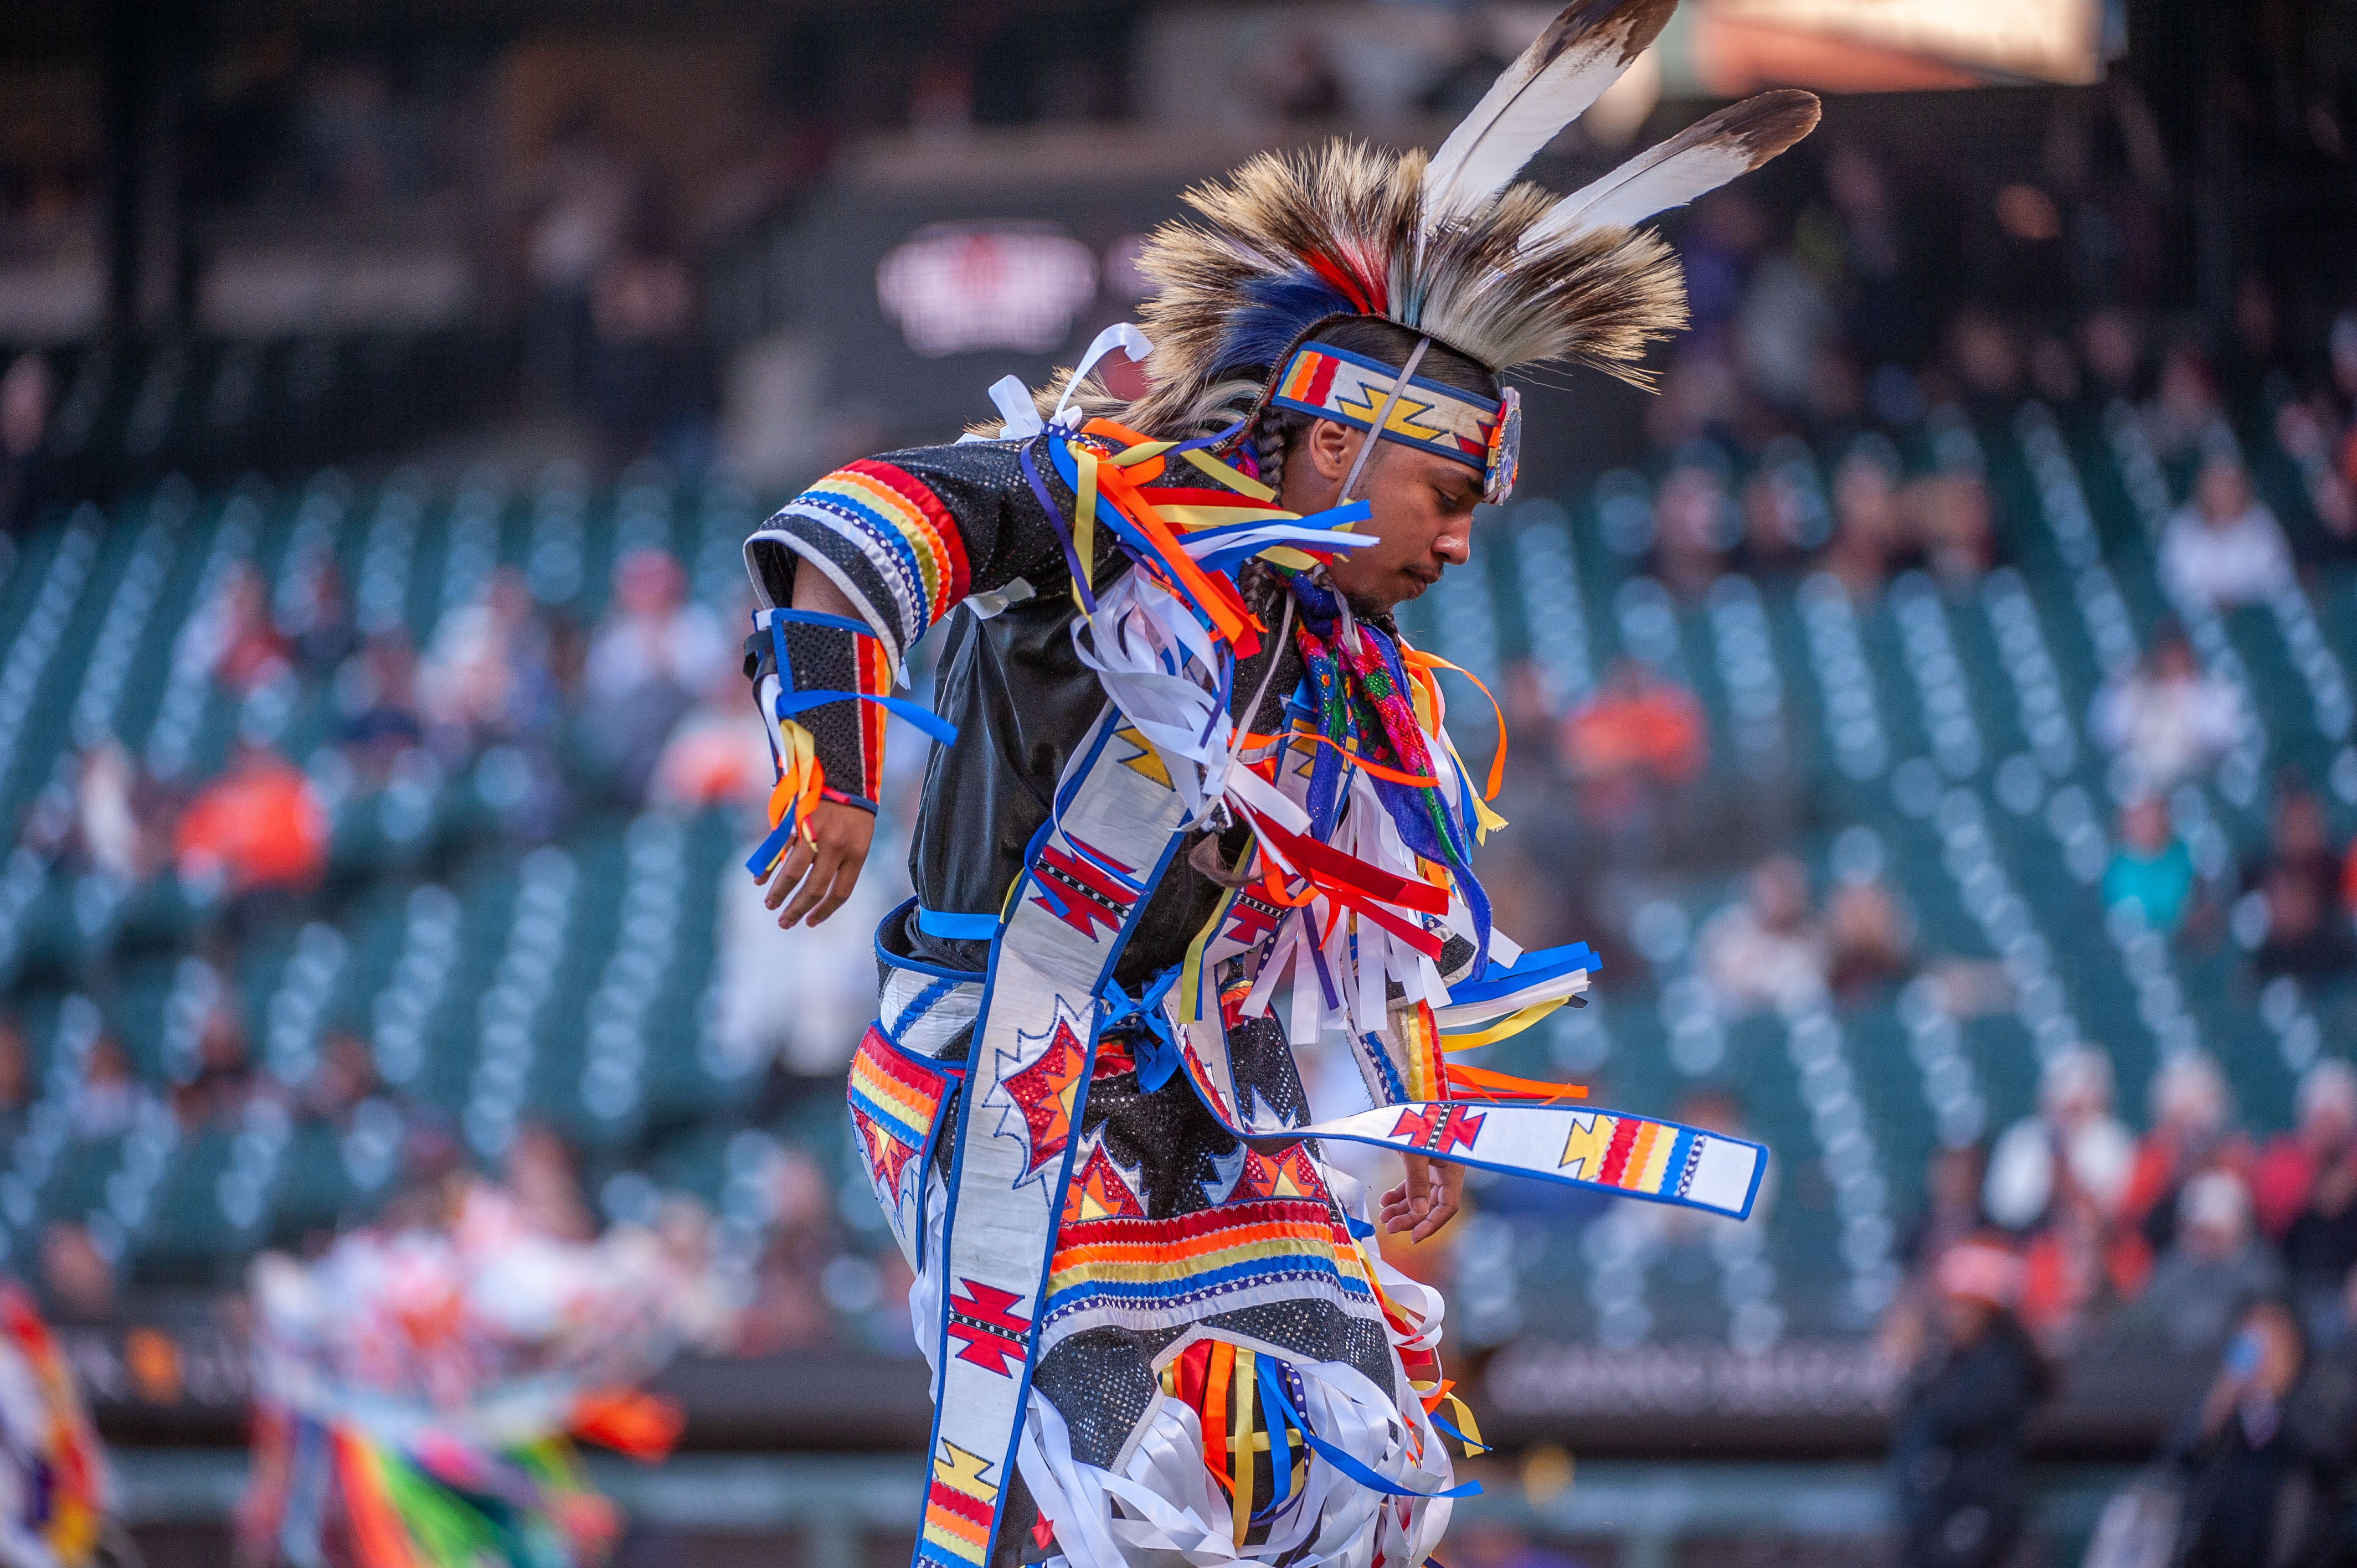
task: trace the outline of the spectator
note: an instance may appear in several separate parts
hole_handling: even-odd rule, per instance
[[[1910,1271],[1928,1280],[1935,1263],[1950,1248],[1983,1230],[1987,1223],[1981,1195],[1987,1166],[1987,1150],[1978,1143],[1935,1149],[1928,1164],[1925,1181],[1926,1208],[1909,1227],[1900,1243],[1900,1254]]]
[[[597,1230],[583,1198],[578,1175],[571,1151],[558,1134],[542,1123],[528,1122],[517,1130],[507,1152],[503,1178],[522,1216],[537,1233],[560,1240],[578,1242],[593,1240]]]
[[[268,746],[242,741],[233,749],[228,770],[203,789],[179,820],[175,850],[181,877],[198,883],[223,882],[234,897],[272,890],[304,891],[316,885],[324,867],[329,827],[328,817],[309,779]]]
[[[2254,1300],[2276,1294],[2284,1284],[2281,1268],[2253,1230],[2248,1190],[2239,1175],[2212,1169],[2188,1182],[2178,1204],[2178,1230],[2174,1243],[2155,1266],[2140,1306],[2171,1355],[2210,1354],[2224,1343],[2239,1315]]]
[[[1827,904],[1825,924],[1830,949],[1829,986],[1835,998],[1846,1005],[1864,1005],[1884,994],[1911,969],[1911,943],[1904,920],[1887,886],[1878,880],[1846,885],[1834,893]]]
[[[2201,447],[2224,423],[2212,370],[2198,351],[2181,344],[2169,350],[2162,360],[2154,397],[2142,413],[2147,434],[2157,454],[2166,462],[2175,462]]]
[[[542,738],[555,724],[559,703],[547,632],[535,615],[530,587],[522,574],[510,567],[495,574],[479,599],[444,616],[414,680],[417,697],[431,741],[447,760],[457,762],[490,744]]]
[[[2341,1132],[2339,1148],[2323,1151],[2306,1150],[2312,1172],[2295,1213],[2283,1230],[2281,1248],[2295,1302],[2305,1320],[2314,1324],[2319,1311],[2339,1302],[2343,1283],[2357,1265],[2357,1153],[2350,1149],[2348,1133]],[[2340,1118],[2350,1112],[2351,1105],[2333,1101],[2357,1089],[2343,1072],[2301,1087],[2303,1133],[2321,1143],[2334,1136]]]
[[[354,621],[334,551],[323,546],[308,549],[288,571],[279,593],[275,617],[276,628],[303,667],[313,671],[333,669],[353,650],[356,639]]]
[[[233,1006],[218,1005],[207,1016],[199,1037],[197,1073],[178,1089],[174,1098],[179,1121],[184,1127],[227,1126],[235,1123],[257,1089],[255,1076],[249,1058],[243,1025]]]
[[[2146,1243],[2158,1254],[2176,1232],[2176,1206],[2184,1184],[2200,1172],[2214,1167],[2240,1170],[2249,1163],[2247,1141],[2232,1132],[2232,1094],[2215,1059],[2205,1052],[2191,1049],[2165,1061],[2149,1088],[2152,1125],[2138,1144],[2136,1161],[2119,1213],[2122,1222],[2140,1229]]]
[[[170,859],[171,814],[167,799],[120,743],[109,737],[85,750],[81,757],[72,806],[73,819],[65,845],[82,866],[134,886],[145,883]]]
[[[127,1054],[115,1037],[102,1034],[91,1043],[84,1064],[82,1079],[68,1108],[69,1123],[76,1138],[88,1142],[121,1136],[135,1124],[146,1100],[146,1091],[136,1077]]]
[[[2166,804],[2157,797],[2144,796],[2124,808],[2119,818],[2118,844],[2101,880],[2101,897],[2107,911],[2130,906],[2138,912],[2147,929],[2173,935],[2186,920],[2195,896],[2195,874],[2190,850],[2173,832]]]
[[[1908,536],[1920,552],[1929,571],[1944,587],[1959,589],[1975,585],[1994,563],[1995,536],[1992,505],[1986,485],[1976,476],[1965,473],[1945,473],[1921,478],[1909,485],[1900,496]]]
[[[698,702],[674,728],[656,765],[650,793],[652,800],[690,811],[706,806],[760,803],[769,794],[774,775],[765,728],[756,704],[748,701],[740,671],[717,664]]]
[[[396,631],[375,635],[339,667],[334,682],[338,739],[356,776],[370,789],[382,787],[401,754],[420,744],[425,734],[418,704],[416,660],[405,636]]]
[[[307,1116],[339,1127],[346,1125],[353,1110],[379,1090],[380,1085],[373,1057],[366,1042],[340,1028],[331,1033],[322,1044],[316,1066],[301,1089],[300,1108]]]
[[[1672,469],[1660,485],[1655,502],[1654,573],[1674,596],[1686,604],[1695,603],[1724,570],[1727,554],[1740,540],[1743,523],[1722,478],[1714,465],[1685,461]]]
[[[32,1072],[30,1056],[22,1026],[14,1015],[0,1013],[0,1155],[13,1148],[16,1140],[24,1130],[32,1098]]]
[[[2151,1273],[2152,1252],[2134,1229],[2119,1226],[2108,1209],[2064,1171],[2040,1229],[2030,1235],[2024,1251],[2027,1278],[2018,1315],[2039,1343],[2057,1356],[2071,1354],[2084,1340],[2086,1328],[2109,1306],[2136,1298]]]
[[[771,1175],[773,1222],[765,1251],[756,1270],[752,1300],[738,1319],[737,1353],[753,1357],[814,1346],[828,1337],[833,1316],[819,1289],[820,1276],[844,1246],[833,1219],[834,1202],[824,1172],[805,1150],[790,1145],[776,1152]],[[910,1315],[920,1336],[935,1322],[940,1302],[938,1280],[928,1277],[911,1292]]]
[[[2263,890],[2267,875],[2279,868],[2309,883],[2320,907],[2330,908],[2339,904],[2343,875],[2342,859],[2330,846],[2325,809],[2319,798],[2292,779],[2279,790],[2271,818],[2266,853],[2246,875],[2244,885],[2248,890]]]
[[[2357,1407],[2345,1368],[2337,1364],[2310,1367],[2297,1322],[2280,1303],[2262,1300],[2243,1310],[2211,1387],[2183,1431],[2172,1440],[2168,1455],[2183,1476],[2182,1520],[2170,1563],[2179,1568],[2321,1568],[2344,1561],[2341,1549],[2346,1526],[2346,1480],[2352,1458],[2350,1437]]]
[[[1895,456],[1880,446],[1861,443],[1854,446],[1836,471],[1834,491],[1835,521],[1834,540],[1825,558],[1825,567],[1859,600],[1878,596],[1904,541],[1895,476]]]
[[[2162,583],[2179,605],[2223,609],[2264,601],[2294,585],[2292,562],[2286,538],[2272,513],[2254,495],[2247,475],[2236,458],[2221,453],[2202,465],[2191,500],[2168,521],[2160,541],[2157,565]]]
[[[2278,1243],[2305,1208],[2321,1175],[2357,1157],[2357,1071],[2342,1059],[2328,1058],[2313,1063],[2302,1076],[2296,1094],[2296,1128],[2271,1140],[2255,1162],[2253,1177],[2255,1210],[2263,1233]]]
[[[2248,725],[2239,693],[2232,683],[2202,671],[2182,632],[2170,624],[2157,630],[2144,660],[2134,670],[2106,682],[2091,704],[2089,732],[2103,747],[2125,758],[2133,769],[2132,784],[2138,792],[2165,793],[2182,781],[2202,778],[2243,736]]]
[[[1745,898],[1716,912],[1703,926],[1696,941],[1696,967],[1725,1013],[1735,1015],[1768,1009],[1789,1013],[1824,994],[1831,957],[1827,937],[1810,905],[1807,872],[1796,859],[1780,855],[1762,864],[1749,877]]]
[[[56,380],[44,356],[34,349],[16,356],[0,380],[0,532],[18,533],[33,522],[47,494],[48,476],[44,452]]]
[[[670,242],[670,220],[652,186],[641,185],[623,242],[596,275],[591,297],[593,335],[587,363],[587,408],[601,437],[607,460],[616,467],[648,453],[658,440],[677,435],[696,403],[694,284],[689,266]]]
[[[1623,865],[1651,860],[1657,851],[1664,793],[1689,785],[1700,775],[1707,756],[1707,730],[1693,693],[1641,660],[1625,657],[1615,662],[1597,694],[1565,721],[1558,734],[1558,752],[1577,790],[1579,821],[1606,843],[1608,860]]]
[[[2106,1220],[2116,1212],[2134,1165],[2135,1148],[2127,1131],[2112,1113],[2114,1078],[2108,1057],[2084,1045],[2057,1054],[2041,1075],[2039,1112],[2008,1127],[1992,1150],[1983,1199],[1992,1222],[2009,1230],[2027,1231],[2040,1224],[2061,1186],[2085,1195]]]
[[[54,1323],[83,1325],[104,1323],[113,1316],[115,1289],[114,1269],[83,1226],[69,1221],[53,1221],[42,1231],[39,1258],[41,1294],[47,1316]]]
[[[271,616],[267,584],[254,566],[242,562],[232,566],[221,582],[211,615],[213,647],[210,668],[216,680],[240,694],[271,683],[291,672],[293,648],[277,629]]]
[[[2050,1372],[2012,1310],[2022,1289],[2023,1264],[2001,1241],[1984,1238],[1953,1246],[1940,1257],[1935,1268],[1937,1335],[1910,1380],[1893,1432],[1890,1451],[1902,1542],[1899,1561],[1908,1568],[1995,1568],[2009,1557],[2024,1521],[2022,1449],[2028,1421],[2050,1391]]]
[[[2313,878],[2288,865],[2279,865],[2267,870],[2260,888],[2266,930],[2254,955],[2254,968],[2262,976],[2288,975],[2309,981],[2327,980],[2357,967],[2357,939],[2352,939],[2349,916],[2335,901],[2319,895]]]
[[[734,652],[710,610],[684,600],[684,575],[668,553],[642,547],[625,553],[614,566],[615,598],[589,649],[586,674],[587,696],[599,716],[596,738],[604,761],[626,800],[641,799],[663,744],[695,693],[706,691]]]

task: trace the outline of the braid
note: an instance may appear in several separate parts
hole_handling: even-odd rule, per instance
[[[1311,422],[1308,416],[1273,404],[1263,407],[1253,426],[1252,438],[1260,467],[1260,479],[1273,490],[1282,492],[1285,468],[1289,449],[1299,432]]]

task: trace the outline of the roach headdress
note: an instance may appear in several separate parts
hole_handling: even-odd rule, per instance
[[[1269,400],[1445,452],[1497,475],[1501,430],[1512,410],[1401,376],[1401,369],[1317,345],[1313,329],[1337,317],[1380,317],[1499,371],[1543,360],[1586,364],[1641,385],[1644,347],[1684,322],[1684,285],[1674,255],[1659,239],[1631,225],[1694,199],[1787,149],[1816,124],[1819,103],[1806,91],[1773,91],[1717,113],[1567,197],[1516,178],[1530,159],[1603,93],[1661,30],[1675,0],[1581,0],[1566,8],[1507,70],[1436,153],[1393,153],[1339,139],[1302,155],[1265,154],[1184,198],[1208,223],[1170,222],[1150,237],[1136,264],[1161,290],[1142,313],[1155,349],[1143,368],[1150,389],[1131,414],[1140,429],[1175,429]]]

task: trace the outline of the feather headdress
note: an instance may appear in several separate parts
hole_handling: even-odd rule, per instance
[[[1136,266],[1160,291],[1142,314],[1156,349],[1144,366],[1149,392],[1130,409],[1130,423],[1147,431],[1189,427],[1256,399],[1269,377],[1315,325],[1339,316],[1382,317],[1498,371],[1542,360],[1586,364],[1643,385],[1643,349],[1684,321],[1684,286],[1674,255],[1659,239],[1630,227],[1763,163],[1803,137],[1819,118],[1815,97],[1798,91],[1773,91],[1714,114],[1567,198],[1516,178],[1527,162],[1607,90],[1663,28],[1675,0],[1576,0],[1540,34],[1436,153],[1393,153],[1339,139],[1304,155],[1265,154],[1184,198],[1209,223],[1171,222],[1148,238]]]

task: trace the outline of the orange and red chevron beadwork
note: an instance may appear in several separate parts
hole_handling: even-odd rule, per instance
[[[970,567],[960,530],[942,500],[917,477],[892,464],[870,459],[856,462],[820,479],[781,510],[780,517],[796,516],[821,523],[853,548],[883,580],[893,602],[873,607],[897,620],[896,650],[904,650],[969,593]]]

